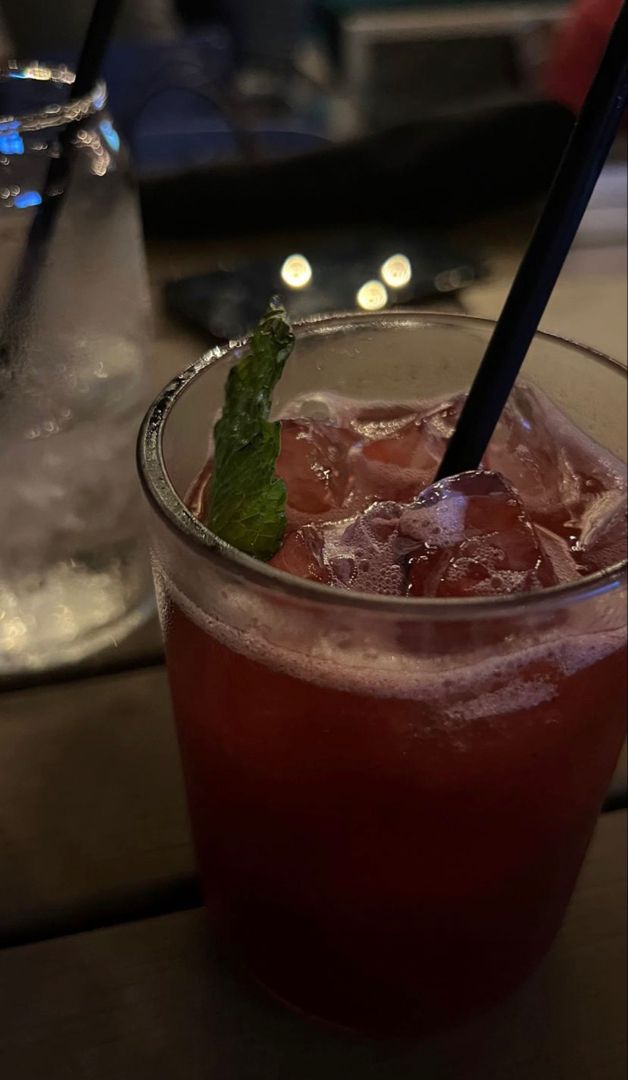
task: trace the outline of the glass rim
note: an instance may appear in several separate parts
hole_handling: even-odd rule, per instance
[[[297,577],[241,552],[212,533],[187,507],[176,491],[169,477],[163,453],[163,437],[168,419],[181,396],[204,371],[247,343],[249,336],[214,347],[172,379],[155,398],[142,421],[137,444],[137,463],[142,486],[150,504],[164,523],[192,549],[219,566],[228,568],[254,583],[299,599],[388,614],[444,619],[469,619],[484,616],[510,615],[524,609],[537,611],[587,598],[619,587],[626,578],[628,559],[573,581],[526,593],[495,595],[479,598],[402,597],[345,590]],[[435,312],[410,307],[386,312],[344,312],[314,316],[294,323],[294,331],[313,335],[352,322],[395,325],[422,320],[443,325],[495,327],[495,320],[463,314]],[[628,377],[628,371],[622,364],[594,348],[546,331],[537,331],[535,337],[577,350]]]
[[[32,112],[12,115],[0,115],[0,133],[4,130],[15,132],[34,132],[80,122],[103,109],[107,100],[106,83],[102,80],[98,80],[90,92],[83,96],[66,102],[52,103]],[[0,65],[0,81],[17,80],[59,86],[71,87],[75,80],[75,73],[65,65],[52,65],[36,61],[25,62],[14,60],[10,60]]]

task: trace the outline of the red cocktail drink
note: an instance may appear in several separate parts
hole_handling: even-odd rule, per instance
[[[286,418],[278,470],[288,485],[288,531],[271,567],[214,544],[183,502],[202,513],[203,481],[190,485],[203,462],[202,434],[196,458],[181,452],[196,395],[203,398],[207,432],[219,403],[220,358],[197,370],[184,394],[179,386],[145,431],[147,485],[160,511],[153,524],[156,578],[191,815],[208,908],[255,976],[286,1000],[334,1022],[367,1029],[427,1031],[490,1005],[515,988],[541,960],[560,924],[622,741],[625,692],[625,600],[621,567],[606,568],[622,559],[624,478],[618,456],[622,418],[609,402],[604,431],[582,423],[593,404],[555,410],[537,386],[557,400],[556,387],[543,378],[550,352],[557,386],[561,361],[600,371],[587,382],[589,395],[616,398],[623,375],[573,348],[540,336],[525,375],[537,387],[518,389],[489,452],[485,470],[425,491],[456,413],[458,391],[488,328],[466,320],[392,316],[329,321],[302,330],[277,410]],[[174,490],[149,458],[165,423],[164,462]],[[398,358],[393,377],[377,366],[377,355]],[[447,372],[438,371],[439,348],[451,359]],[[412,351],[426,370],[411,368]]]

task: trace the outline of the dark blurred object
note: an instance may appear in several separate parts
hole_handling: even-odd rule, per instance
[[[311,6],[311,0],[174,0],[174,6],[182,20],[189,25],[204,25],[211,21],[219,21],[228,29],[235,43],[235,52],[239,62],[261,64],[267,66],[292,62],[296,48],[306,27],[308,11]]]
[[[451,248],[443,238],[427,234],[413,236],[406,231],[393,232],[379,228],[336,234],[323,245],[315,242],[305,243],[298,253],[286,246],[273,257],[244,262],[226,262],[210,273],[168,283],[166,289],[167,303],[173,312],[216,339],[231,339],[243,336],[258,320],[267,306],[269,295],[278,294],[294,320],[325,312],[354,309],[381,310],[392,306],[415,304],[435,295],[452,294],[476,280],[479,272],[474,260]]]
[[[189,24],[196,24],[205,23],[209,20],[214,19],[217,13],[217,0],[174,0],[174,6],[182,20]]]
[[[93,4],[87,0],[64,0],[60,3],[51,4],[45,0],[0,0],[0,6],[15,48],[21,59],[30,57],[42,60],[49,58],[49,51],[68,50],[72,53],[78,49],[85,33]],[[122,40],[160,41],[171,40],[177,33],[177,23],[170,0],[125,0],[117,24],[117,36]]]
[[[8,31],[5,24],[1,7],[0,4],[0,63],[5,63],[12,51],[12,45],[10,41]]]
[[[175,238],[209,236],[243,231],[275,230],[298,226],[361,223],[383,223],[424,225],[458,223],[541,195],[547,190],[573,125],[573,114],[562,106],[545,102],[535,102],[432,118],[282,162],[266,162],[254,167],[230,166],[196,170],[178,178],[149,180],[140,186],[145,229],[149,235]]]
[[[621,5],[621,0],[577,0],[567,18],[557,28],[553,47],[546,67],[544,80],[548,97],[565,105],[575,112],[579,111],[593,79]]]
[[[238,69],[265,69],[276,73],[291,69],[293,60],[306,26],[306,15],[310,0],[213,0],[212,6],[216,6],[218,14],[231,33]]]
[[[235,61],[229,89],[239,97],[241,106],[251,105],[268,113],[287,113],[294,99],[295,60],[307,26],[307,14],[311,0],[212,0],[208,3],[191,0],[180,0],[176,7],[184,20],[194,26],[205,25],[210,18],[217,21],[227,32]]]
[[[564,4],[555,0],[443,0],[316,0],[318,19],[333,57],[344,92],[356,108],[367,131],[427,115],[428,110],[525,100],[538,95],[538,66],[542,62],[553,28],[564,12]]]

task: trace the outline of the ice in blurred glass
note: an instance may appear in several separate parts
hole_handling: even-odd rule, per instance
[[[90,97],[66,105],[72,75],[64,68],[12,64],[0,75],[0,493],[0,675],[42,669],[75,661],[121,639],[150,611],[150,590],[133,462],[134,435],[146,400],[145,354],[150,331],[148,291],[137,203],[119,136],[107,112],[104,87],[98,86]],[[53,227],[47,230],[44,244],[33,244],[52,161],[60,156],[63,134],[72,120],[68,170],[49,198],[60,200]],[[24,269],[28,241],[38,257]],[[27,280],[16,295],[16,282]]]

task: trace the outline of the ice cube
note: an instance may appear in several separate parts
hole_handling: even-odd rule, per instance
[[[414,541],[402,536],[399,531],[399,524],[404,508],[400,503],[389,501],[374,504],[348,524],[336,524],[325,529],[323,549],[323,557],[330,574],[330,584],[356,591],[392,595],[404,595],[406,583],[405,559],[414,546]]]
[[[592,572],[606,568],[624,560],[627,556],[628,514],[626,493],[622,491],[609,491],[592,502],[583,518],[579,540],[573,553],[586,572]]]
[[[533,522],[542,525],[572,544],[576,542],[582,518],[602,493],[625,485],[621,463],[586,437],[552,401],[538,389],[524,384],[515,388],[489,446],[484,462],[487,468],[499,472],[507,478],[516,490]]]
[[[415,545],[415,540],[400,536],[398,526],[404,507],[396,503],[377,503],[348,521],[326,522],[303,526],[289,534],[272,564],[278,568],[311,580],[322,581],[337,588],[392,595],[404,595],[406,584],[405,559]]]
[[[527,591],[555,584],[561,579],[513,489],[503,477],[487,471],[462,474],[429,487],[411,505],[389,501],[376,503],[347,521],[323,521],[291,531],[272,564],[288,572],[340,588],[380,594],[445,597],[476,596]]]
[[[381,500],[402,502],[411,501],[433,478],[435,470],[435,461],[424,444],[417,423],[413,420],[392,437],[370,443],[365,446],[355,462],[355,472],[354,489],[364,502]]]
[[[402,502],[411,501],[432,481],[461,407],[461,397],[437,406],[417,406],[414,412],[390,410],[390,417],[383,414],[381,408],[374,417],[360,423],[360,430],[370,437],[356,463],[355,486],[365,501],[375,499]]]
[[[348,453],[358,437],[350,430],[333,424],[302,419],[284,419],[281,423],[281,451],[277,461],[276,470],[286,483],[288,492],[287,505],[288,522],[300,524],[319,515],[324,515],[341,507],[350,487],[352,475],[352,465]]]
[[[481,470],[462,474],[432,485],[403,514],[399,523],[400,535],[413,539],[416,545],[408,560],[408,596],[450,597],[481,596],[528,591],[557,583],[557,578],[551,563],[544,553],[534,528],[513,488],[501,475]]]
[[[388,439],[394,436],[417,418],[419,409],[411,404],[399,404],[384,401],[361,404],[354,402],[348,404],[349,425],[361,438],[369,442]]]
[[[306,579],[323,583],[330,583],[330,575],[324,563],[322,551],[323,545],[323,536],[322,529],[314,525],[306,525],[297,529],[289,530],[286,534],[281,548],[271,561],[271,565],[292,575]]]
[[[484,463],[488,469],[503,475],[515,489],[534,521],[558,530],[571,515],[561,496],[561,475],[565,472],[571,501],[578,496],[578,484],[566,461],[560,464],[555,430],[550,430],[549,401],[546,408],[535,391],[529,386],[517,386],[513,391],[485,456]]]
[[[537,524],[534,528],[545,558],[550,562],[558,583],[562,584],[576,580],[580,575],[580,567],[573,554],[567,541],[544,527]]]

